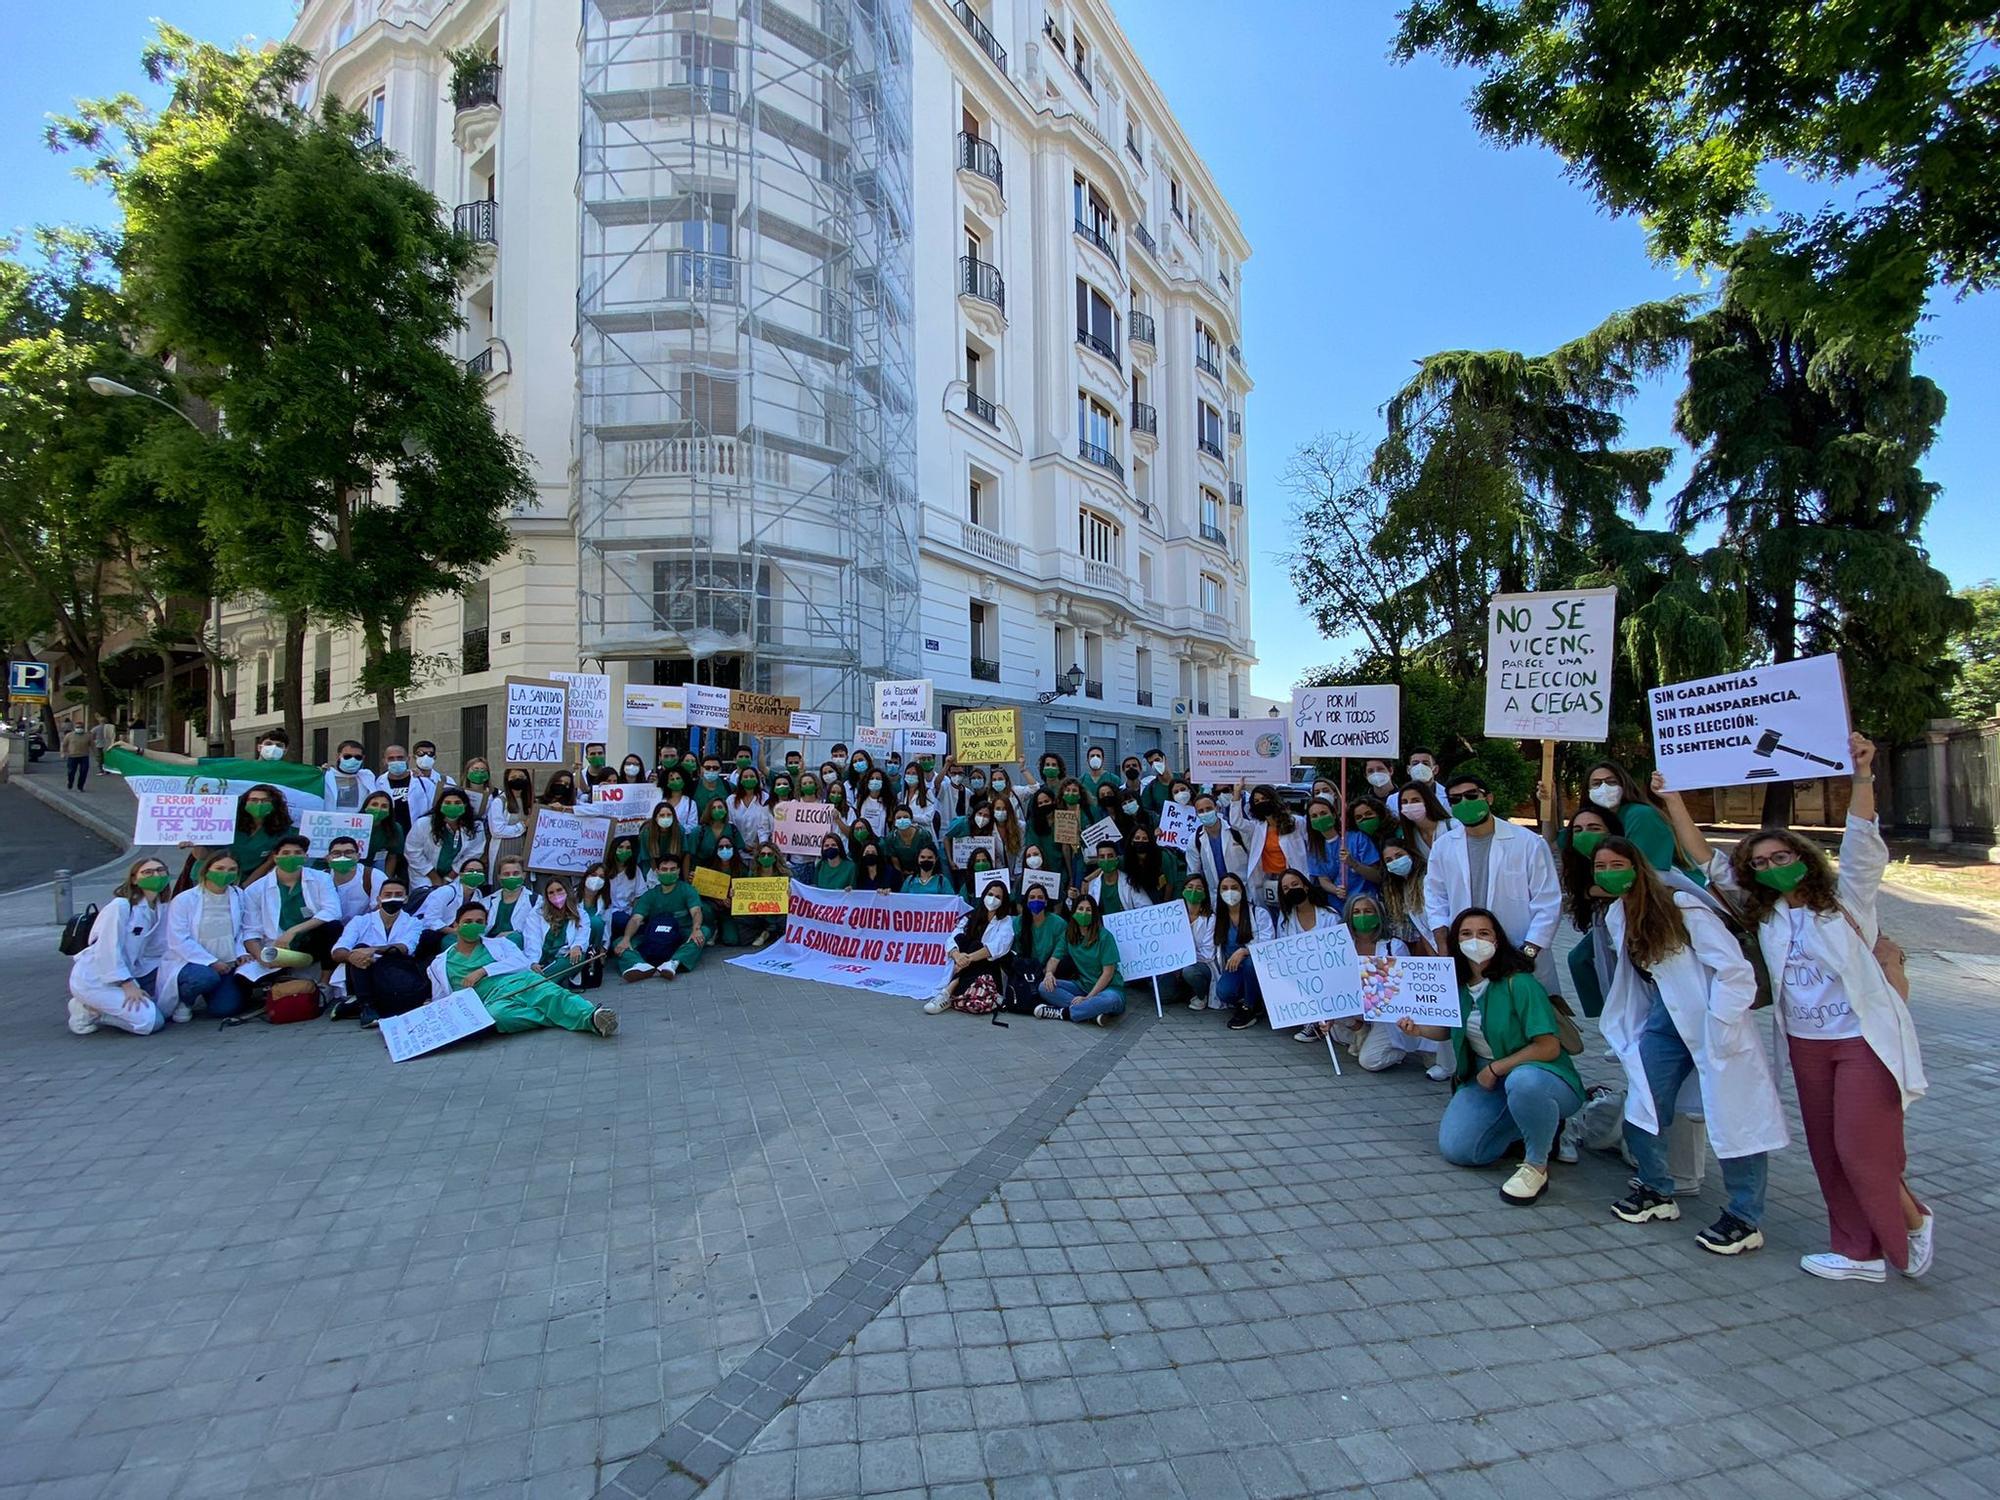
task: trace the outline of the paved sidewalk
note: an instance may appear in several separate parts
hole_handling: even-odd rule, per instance
[[[82,791],[67,788],[62,758],[45,756],[42,760],[10,778],[8,784],[22,788],[29,795],[114,842],[122,851],[132,838],[136,808],[134,797],[124,778],[102,772],[94,766]]]

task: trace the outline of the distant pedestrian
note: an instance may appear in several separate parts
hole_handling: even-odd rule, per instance
[[[62,737],[60,747],[65,763],[67,789],[80,792],[85,788],[91,767],[92,739],[80,720],[72,720]]]
[[[141,715],[132,720],[127,732],[127,736],[135,751],[144,753],[148,740],[148,729]]]
[[[109,719],[100,719],[91,731],[98,769],[102,771],[105,753],[115,741],[115,728]]]

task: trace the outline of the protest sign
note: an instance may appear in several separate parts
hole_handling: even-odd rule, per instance
[[[800,698],[730,690],[727,727],[737,733],[758,736],[780,737],[789,736],[791,716],[800,706]]]
[[[611,822],[611,842],[615,844],[618,839],[629,837],[636,838],[643,834],[646,827],[647,820],[643,818],[634,818],[618,817]]]
[[[728,960],[732,964],[756,972],[914,998],[929,998],[948,976],[951,938],[967,908],[956,896],[893,895],[881,892],[835,892],[795,886],[790,893],[789,913],[783,940],[761,951]]]
[[[554,672],[549,674],[552,680],[562,683],[567,690],[566,739],[570,744],[579,745],[606,742],[610,737],[610,679],[607,674]]]
[[[605,819],[543,807],[538,809],[534,820],[528,864],[532,871],[582,875],[591,865],[604,859],[614,831]]]
[[[368,848],[375,822],[367,813],[316,809],[300,813],[296,819],[300,833],[309,839],[308,857],[315,859],[325,858],[333,840],[344,837],[354,839],[363,852]]]
[[[1283,719],[1196,719],[1190,720],[1187,731],[1192,780],[1199,783],[1251,785],[1265,783],[1278,784],[1290,781],[1287,725]]]
[[[494,1025],[493,1019],[474,991],[462,988],[404,1013],[381,1018],[378,1027],[393,1064],[427,1053]]]
[[[273,785],[282,790],[292,814],[324,805],[325,776],[321,768],[289,761],[267,761],[247,758],[205,757],[192,764],[182,759],[168,760],[131,751],[115,744],[103,753],[103,771],[123,777],[134,797],[148,793],[229,795],[233,802],[256,785]],[[219,842],[229,842],[233,833]]]
[[[1169,801],[1161,806],[1159,826],[1155,836],[1156,843],[1161,847],[1184,851],[1194,848],[1198,838],[1200,823],[1199,814],[1190,806]]]
[[[1175,972],[1196,962],[1193,933],[1185,904],[1177,899],[1155,905],[1106,914],[1101,920],[1117,945],[1119,973],[1129,982]]]
[[[657,686],[627,685],[622,696],[622,717],[627,728],[682,728],[688,723],[685,688],[679,686]]]
[[[781,916],[787,913],[790,882],[788,876],[739,878],[733,881],[730,895],[732,916]]]
[[[1011,708],[977,710],[955,710],[951,716],[951,753],[962,763],[969,765],[1011,764],[1021,760],[1019,711]]]
[[[1069,848],[1079,847],[1081,842],[1081,813],[1074,809],[1058,809],[1053,813],[1052,820],[1053,835],[1059,846]]]
[[[799,712],[792,712],[789,716],[788,734],[793,737],[810,739],[820,737],[822,730],[822,717],[819,713]]]
[[[135,847],[188,844],[209,847],[228,847],[235,837],[237,798],[226,792],[207,793],[146,791],[137,793],[137,818],[132,842]],[[364,828],[370,821],[363,815]]]
[[[1020,873],[1020,893],[1024,898],[1033,890],[1041,890],[1051,902],[1060,898],[1063,877],[1060,871],[1052,869],[1024,869]]]
[[[1848,741],[1850,718],[1839,658],[1823,655],[1653,689],[1649,694],[1656,765],[1673,791],[1852,774]]]
[[[1462,1020],[1455,964],[1451,958],[1380,955],[1359,959],[1361,1014],[1368,1021],[1392,1022],[1404,1018],[1426,1025],[1457,1027]]]
[[[566,765],[565,749],[568,693],[562,683],[553,680],[510,676],[505,679],[505,703],[504,762],[509,766]]]
[[[994,835],[962,835],[952,840],[952,863],[955,868],[964,869],[969,868],[973,855],[983,850],[997,864],[999,860],[1000,839]]]
[[[905,756],[913,759],[924,756],[942,756],[948,752],[949,736],[945,731],[933,729],[906,729],[901,732],[901,746]]]
[[[896,730],[875,726],[857,726],[853,748],[857,751],[865,751],[877,757],[884,757],[896,747]]]
[[[1318,925],[1311,931],[1251,944],[1249,948],[1272,1029],[1288,1029],[1319,1021],[1359,1015],[1362,1011],[1360,964],[1347,929],[1322,912]]]
[[[1396,759],[1400,750],[1400,688],[1393,684],[1295,689],[1292,695],[1291,745],[1299,757]]]
[[[690,683],[682,689],[684,694],[687,724],[692,726],[718,728],[729,728],[731,690],[727,688]]]
[[[591,788],[591,802],[576,804],[575,811],[580,815],[640,820],[641,826],[654,811],[665,795],[656,784],[606,782]]]
[[[729,900],[732,884],[731,876],[719,870],[698,866],[692,872],[692,883],[698,895],[706,899]]]
[[[1014,889],[1009,868],[997,865],[988,870],[972,876],[970,880],[971,892],[975,899],[982,898],[991,884],[997,883],[1010,892]]]
[[[824,835],[841,832],[837,809],[825,804],[790,801],[778,805],[773,814],[773,840],[781,853],[789,857],[813,858],[819,856]]]
[[[1109,843],[1116,844],[1122,842],[1122,836],[1116,821],[1106,816],[1082,830],[1080,835],[1082,846],[1094,852],[1100,844]]]
[[[1484,729],[1488,736],[1517,739],[1601,741],[1607,737],[1615,642],[1614,627],[1616,589],[1600,588],[1496,596],[1490,601]]]
[[[896,681],[877,681],[873,688],[874,722],[877,727],[900,729],[930,727],[932,682],[927,679]]]

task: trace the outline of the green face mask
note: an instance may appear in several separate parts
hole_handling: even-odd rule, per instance
[[[155,893],[165,890],[171,883],[171,877],[163,873],[156,875],[143,875],[135,878],[134,884],[139,890],[150,893]]]
[[[488,924],[481,921],[465,921],[457,924],[455,931],[460,940],[474,944],[485,936]]]
[[[356,868],[358,861],[351,857],[328,858],[328,869],[336,874],[346,874],[351,872]]]
[[[449,823],[457,822],[465,817],[467,812],[467,805],[460,802],[441,803],[441,811],[445,820]]]
[[[1042,768],[1041,777],[1047,783],[1054,783],[1060,780],[1060,773],[1056,768]]]
[[[760,854],[757,858],[757,863],[762,867],[768,868],[776,864],[776,856],[770,853]]]
[[[305,856],[294,854],[275,856],[274,863],[278,870],[288,873],[294,873],[302,869],[307,861]]]
[[[1356,826],[1363,832],[1372,836],[1378,831],[1381,825],[1381,819],[1372,816],[1356,819]]]
[[[498,883],[503,890],[510,891],[519,890],[525,883],[525,877],[518,875],[513,876],[503,876],[499,878]]]
[[[240,878],[240,870],[209,870],[203,878],[208,884],[217,889],[225,889],[237,883]]]
[[[1198,907],[1204,899],[1204,893],[1198,889],[1191,888],[1183,892],[1183,902],[1191,907]]]
[[[1588,859],[1608,836],[1604,833],[1594,830],[1573,830],[1570,834],[1570,847]]]
[[[606,756],[602,754],[593,754],[588,757],[588,762],[593,769],[600,769],[606,764]]]
[[[1323,835],[1334,831],[1337,826],[1337,817],[1324,815],[1310,819],[1310,827]]]
[[[1613,896],[1621,896],[1631,890],[1637,879],[1637,870],[1629,867],[1622,869],[1605,869],[1594,872],[1594,883],[1600,889]]]
[[[631,847],[622,847],[614,851],[614,859],[621,864],[628,864],[633,861],[635,852]]]
[[[1364,935],[1373,933],[1380,928],[1382,919],[1380,914],[1371,912],[1356,912],[1350,921],[1354,931]]]
[[[728,811],[726,806],[719,802],[711,805],[709,816],[712,823],[720,825],[727,821]]]
[[[670,889],[677,885],[680,878],[679,871],[659,871],[656,877],[658,885],[663,889]]]
[[[364,810],[371,819],[378,823],[390,817],[393,809],[380,807],[371,807]]]
[[[1804,861],[1795,859],[1791,863],[1769,867],[1755,872],[1755,878],[1758,883],[1781,894],[1791,892],[1805,879],[1809,868]]]
[[[1078,805],[1081,801],[1081,794],[1074,792],[1068,792],[1063,794],[1063,801],[1065,805],[1073,807]]]
[[[465,888],[475,890],[481,887],[484,881],[484,876],[482,872],[468,870],[461,873],[458,880]]]
[[[669,793],[677,796],[684,791],[685,784],[682,778],[678,776],[670,776],[667,782],[667,786]]]
[[[267,800],[245,801],[243,808],[244,812],[252,818],[260,820],[272,812],[273,804]]]
[[[490,780],[490,773],[483,770],[468,772],[465,779],[469,785],[480,786],[488,784]]]
[[[1095,914],[1087,910],[1079,910],[1074,913],[1074,920],[1080,927],[1087,928],[1092,925],[1095,919]]]
[[[1100,857],[1097,861],[1097,865],[1100,871],[1109,873],[1117,870],[1120,861],[1115,857]]]
[[[1451,809],[1454,817],[1463,825],[1472,826],[1482,823],[1490,816],[1491,809],[1489,800],[1483,798],[1474,798],[1455,803]]]

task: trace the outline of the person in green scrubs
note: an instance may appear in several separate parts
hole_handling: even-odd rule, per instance
[[[708,939],[704,905],[691,884],[681,879],[682,856],[668,852],[655,861],[655,882],[637,899],[622,935],[613,948],[614,961],[627,982],[637,982],[656,972],[671,982],[680,971],[696,969]]]
[[[509,941],[489,939],[486,934],[488,911],[483,902],[471,901],[462,908],[452,932],[453,940],[429,966],[434,999],[462,989],[471,989],[494,1020],[497,1031],[507,1033],[551,1027],[610,1036],[618,1029],[618,1016],[608,1008],[594,1006],[560,984],[534,972],[524,954]]]
[[[272,857],[279,839],[297,830],[282,791],[275,786],[260,784],[249,788],[239,796],[235,833],[228,851],[237,861],[245,888],[270,871]]]
[[[1091,895],[1079,892],[1074,902],[1061,960],[1052,959],[1045,965],[1040,990],[1043,1000],[1033,1012],[1039,1018],[1106,1024],[1124,1012],[1126,1006],[1116,940],[1102,925],[1098,904]],[[1075,979],[1056,978],[1061,961],[1075,969]]]

